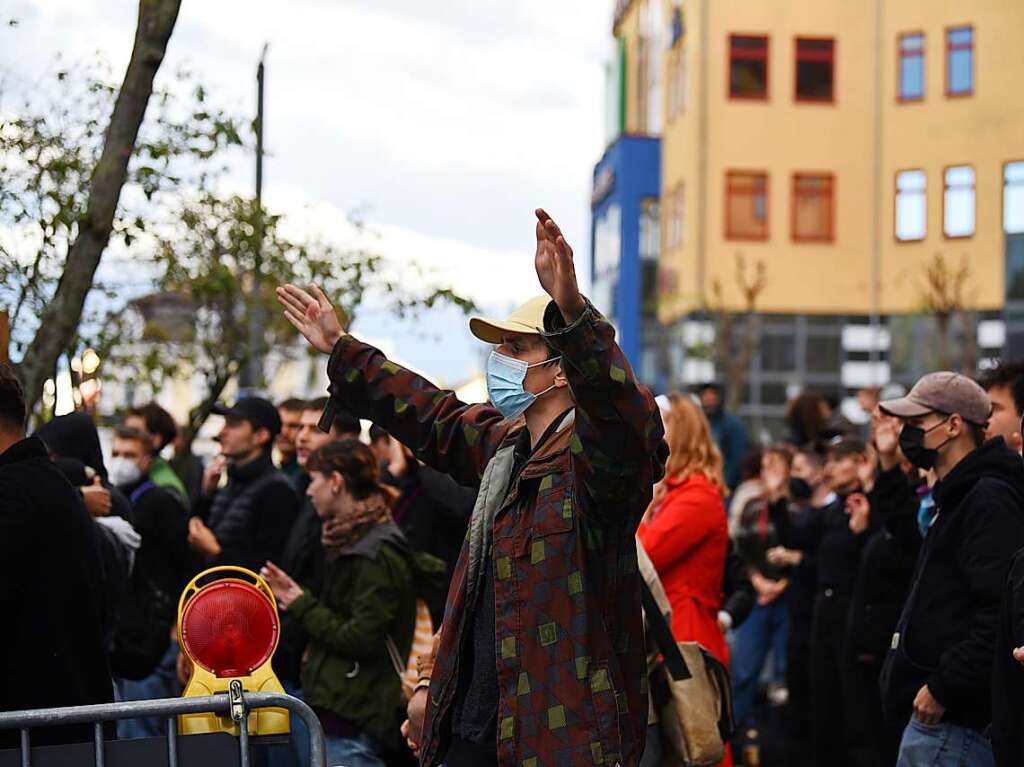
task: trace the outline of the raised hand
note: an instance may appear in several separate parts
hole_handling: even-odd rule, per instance
[[[276,289],[277,299],[283,308],[285,317],[306,339],[314,348],[328,355],[344,332],[338,313],[320,288],[312,285],[313,295],[291,284]]]
[[[538,221],[536,228],[537,246],[535,260],[535,266],[540,284],[557,305],[567,323],[573,323],[587,306],[579,290],[574,266],[573,251],[566,241],[558,226],[544,210],[539,209],[535,211]]]
[[[872,435],[882,469],[888,470],[896,466],[903,459],[899,449],[900,420],[884,413],[877,407],[872,414]]]
[[[854,493],[846,499],[845,511],[849,517],[849,528],[854,534],[858,534],[862,533],[868,529],[870,522],[870,502],[864,494],[860,493]]]
[[[780,454],[773,452],[766,452],[762,459],[761,480],[769,500],[774,502],[789,496],[789,482],[790,472],[785,460]]]

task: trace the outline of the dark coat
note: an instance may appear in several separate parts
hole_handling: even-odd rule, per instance
[[[324,567],[324,551],[321,541],[322,521],[305,492],[309,483],[309,475],[303,474],[292,480],[297,491],[303,497],[303,503],[286,540],[278,565],[305,589],[315,594],[319,592],[322,582]],[[273,662],[275,671],[281,679],[298,686],[300,681],[301,660],[308,642],[308,636],[302,624],[291,611],[283,611],[281,615],[281,640]]]
[[[222,550],[219,555],[208,559],[206,566],[231,565],[245,567],[258,572],[267,560],[279,562],[284,545],[299,508],[299,498],[288,479],[273,465],[270,453],[266,453],[243,466],[232,466],[229,470],[229,483],[213,496],[204,497],[199,509],[201,515],[218,540]]]
[[[925,683],[936,700],[947,709],[943,721],[983,731],[991,720],[991,674],[1003,594],[1011,559],[1024,542],[1024,465],[1019,455],[1009,449],[1000,437],[971,452],[934,489],[937,515],[926,536],[917,561],[913,583],[888,653],[881,677],[882,700],[891,726],[909,720],[915,695]]]
[[[873,663],[882,661],[889,648],[893,632],[899,619],[910,585],[921,542],[916,522],[916,516],[920,501],[913,485],[899,468],[880,474],[870,497],[872,516],[877,515],[882,524],[864,546],[850,610],[848,643],[848,651],[854,660]]]
[[[1014,556],[1007,581],[996,646],[993,671],[992,726],[990,735],[997,764],[1001,767],[1019,767],[1024,764],[1024,665],[1012,658],[1013,650],[1024,645],[1024,548]]]
[[[166,650],[175,621],[178,601],[183,587],[195,568],[196,560],[188,544],[188,518],[182,500],[170,490],[154,485],[147,477],[122,489],[132,502],[136,529],[143,541],[136,555],[129,587],[121,604],[111,664],[116,673],[128,679],[141,679],[150,674]]]
[[[414,460],[410,460],[407,472],[399,479],[385,473],[381,481],[397,488],[401,493],[394,510],[394,518],[413,551],[427,553],[445,562],[447,569],[444,592],[440,593],[429,605],[434,625],[439,627],[443,616],[445,597],[466,535],[468,522],[475,504],[476,490],[461,486],[450,477],[428,466],[421,465]]]
[[[0,610],[7,628],[0,633],[0,711],[103,703],[112,701],[113,692],[104,642],[102,618],[104,612],[101,564],[96,529],[77,493],[49,459],[42,441],[30,437],[0,454],[0,559],[4,564],[4,576],[0,581]],[[92,741],[92,725],[59,728],[47,727],[32,730],[32,745]],[[20,737],[16,731],[0,731],[0,748],[16,746]]]
[[[308,589],[288,608],[309,635],[309,645],[302,671],[303,695],[307,703],[343,718],[395,751],[401,747],[399,732],[404,715],[404,701],[400,682],[388,653],[387,640],[390,636],[402,658],[409,656],[416,618],[416,587],[411,555],[399,529],[392,522],[377,526],[325,565],[322,582],[316,592]]]

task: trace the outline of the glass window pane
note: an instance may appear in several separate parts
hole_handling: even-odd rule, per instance
[[[949,30],[947,34],[947,92],[952,95],[963,94],[970,94],[973,90],[973,30],[969,27]]]
[[[1007,299],[1012,300],[1024,300],[1024,233],[1006,234],[1005,252]]]
[[[796,358],[795,341],[794,336],[764,335],[761,340],[760,346],[761,356],[761,368],[767,371],[784,372],[792,372],[796,366]]]
[[[924,36],[920,34],[908,34],[900,36],[899,89],[899,98],[906,100],[923,98],[925,70],[924,63]]]
[[[794,228],[793,237],[797,240],[832,240],[832,179],[827,176],[803,176],[796,176],[794,194]]]
[[[730,96],[738,98],[767,98],[768,71],[767,67],[768,45],[767,38],[757,37],[744,37],[732,36],[730,40]]]
[[[897,174],[896,217],[896,238],[902,241],[922,240],[926,236],[927,224],[926,195],[926,174],[921,170],[908,170]]]
[[[766,176],[762,174],[729,173],[727,177],[727,236],[739,238],[764,238],[767,234],[767,221]]]
[[[833,100],[833,71],[834,61],[833,57],[834,43],[830,40],[797,40],[797,98],[801,100],[828,101]]]
[[[945,176],[944,213],[944,232],[949,237],[963,237],[972,235],[975,230],[975,206],[974,169],[968,166],[947,168]]]
[[[840,368],[841,350],[841,337],[837,335],[819,336],[811,335],[806,338],[806,363],[808,372],[817,373],[833,373]]]
[[[1019,234],[1024,233],[1024,162],[1008,163],[1004,169],[1004,198],[1003,221],[1004,231],[1008,234]]]

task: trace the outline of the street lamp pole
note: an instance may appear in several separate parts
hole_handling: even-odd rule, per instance
[[[248,339],[250,357],[242,373],[241,388],[244,393],[250,394],[263,386],[264,321],[261,292],[262,250],[264,236],[262,198],[263,174],[264,92],[265,59],[269,43],[264,43],[257,69],[257,115],[255,123],[256,143],[255,205],[256,227],[254,250],[254,262],[251,276]]]

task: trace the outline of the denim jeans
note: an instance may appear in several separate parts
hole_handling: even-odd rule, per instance
[[[730,664],[732,679],[734,717],[738,728],[745,723],[753,708],[754,698],[766,661],[771,653],[774,679],[781,681],[785,678],[785,662],[789,623],[789,612],[786,599],[784,595],[768,605],[755,605],[749,617],[734,633]]]
[[[356,737],[347,737],[327,736],[325,740],[327,761],[327,767],[386,767],[375,739],[368,735],[363,734]]]
[[[290,718],[290,743],[274,745],[268,749],[268,761],[269,767],[306,767],[310,762],[309,731],[301,717],[291,713]],[[293,697],[304,700],[302,690],[288,682],[282,682],[285,692]]]
[[[990,741],[976,731],[944,723],[932,726],[920,723],[916,718],[912,718],[904,731],[896,767],[994,767],[994,757]]]
[[[159,664],[150,675],[141,680],[115,679],[118,700],[127,701],[136,701],[180,697],[182,690],[177,678],[176,665],[179,648],[177,641],[172,640]],[[117,731],[119,739],[145,738],[166,735],[167,729],[166,717],[149,717],[136,719],[122,720],[117,723]]]

